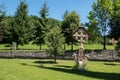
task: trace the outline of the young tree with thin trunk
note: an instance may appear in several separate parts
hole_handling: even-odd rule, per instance
[[[97,0],[97,2],[94,2],[92,6],[92,10],[95,16],[95,19],[98,23],[99,29],[100,27],[101,34],[103,37],[103,49],[106,49],[106,39],[107,33],[109,29],[108,30],[109,27],[108,22],[109,24],[110,15],[112,8],[112,0]]]
[[[57,56],[62,53],[64,53],[64,51],[62,45],[63,44],[65,40],[64,41],[64,37],[61,33],[61,29],[59,27],[55,26],[56,27],[52,27],[54,28],[50,30],[51,31],[47,33],[45,39],[46,43],[48,47],[47,52],[54,56],[54,63],[56,63]]]

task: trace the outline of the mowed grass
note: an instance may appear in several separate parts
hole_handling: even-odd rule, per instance
[[[40,46],[33,44],[29,43],[31,44],[27,44],[23,46],[19,45],[19,50],[39,50],[39,48]],[[100,50],[103,49],[103,45],[99,44],[84,44],[84,49],[96,50]],[[2,51],[6,50],[10,50],[11,47],[7,44],[0,44],[0,51],[1,51],[4,50]],[[107,44],[106,49],[110,50],[114,50],[115,46],[113,45],[108,45]],[[71,45],[66,45],[66,50],[71,50]],[[78,45],[74,45],[73,48],[75,50],[79,48],[79,43]],[[43,50],[47,49],[47,45],[42,45],[42,50]],[[63,46],[64,48],[64,45]]]
[[[103,49],[103,45],[101,44],[84,44],[83,47],[84,45],[84,49],[93,50],[102,50]],[[115,45],[106,45],[106,49],[109,50],[114,50],[115,49]],[[74,50],[78,49],[79,47],[79,45],[74,45]],[[69,44],[67,47],[67,50],[70,50],[71,48],[71,46]]]
[[[75,64],[73,60],[57,60],[57,64],[53,64],[52,60],[48,60],[42,59],[43,60],[37,59],[0,59],[0,80],[119,80],[120,78],[120,63],[118,62],[97,62],[89,61],[88,63],[85,71],[81,71],[74,69],[73,68],[74,64]]]

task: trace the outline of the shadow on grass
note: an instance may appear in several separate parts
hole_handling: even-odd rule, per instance
[[[120,74],[118,73],[110,73],[100,72],[86,71],[88,70],[84,71],[80,71],[76,69],[69,69],[58,67],[42,67],[45,69],[53,70],[67,73],[79,75],[90,77],[99,79],[110,80],[120,80]]]
[[[120,66],[120,64],[114,63],[104,63],[104,65],[116,66]]]
[[[106,80],[120,80],[120,73],[111,73],[101,72],[97,72],[85,70],[86,71],[80,71],[76,69],[72,69],[74,68],[71,66],[60,65],[56,65],[52,67],[49,67],[42,65],[43,66],[39,65],[30,65],[25,63],[21,63],[21,65],[28,66],[30,66],[40,68],[51,70],[62,72],[70,74],[74,74],[83,76],[88,77],[99,79]]]
[[[56,67],[67,68],[73,68],[73,66],[69,66],[63,65],[55,65]]]
[[[23,65],[27,65],[29,64],[23,63],[20,64]]]
[[[57,64],[53,61],[36,61],[33,63],[42,64]]]

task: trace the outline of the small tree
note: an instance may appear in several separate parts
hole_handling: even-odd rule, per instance
[[[50,30],[51,31],[47,33],[45,39],[46,43],[48,47],[48,51],[47,49],[48,53],[51,53],[51,55],[54,55],[54,61],[56,64],[56,59],[57,55],[64,52],[62,47],[62,43],[63,44],[65,40],[62,34],[61,35],[61,31],[59,27],[54,27],[54,28]]]

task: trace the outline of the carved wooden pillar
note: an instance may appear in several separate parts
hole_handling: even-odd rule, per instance
[[[83,58],[85,58],[85,56],[83,52],[84,46],[83,48],[83,43],[84,43],[86,39],[88,39],[89,36],[87,32],[84,28],[85,27],[79,27],[74,33],[73,35],[75,38],[79,43],[80,44],[79,49],[77,55],[77,59],[78,61],[82,61]]]

